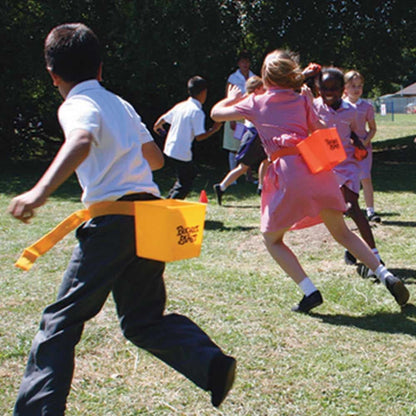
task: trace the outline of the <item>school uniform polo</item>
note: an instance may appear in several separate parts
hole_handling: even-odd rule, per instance
[[[243,94],[247,91],[246,90],[245,84],[247,79],[245,77],[238,68],[234,73],[230,74],[230,75],[227,80],[227,83],[232,84],[238,86]],[[248,78],[249,78],[255,75],[252,71],[249,71],[249,73]]]
[[[58,110],[58,118],[67,141],[72,130],[80,129],[86,130],[95,137],[88,156],[75,171],[83,191],[81,200],[87,207],[93,203],[108,200],[116,200],[126,194],[145,192],[156,196],[160,195],[157,185],[153,182],[151,170],[147,162],[143,157],[141,148],[144,143],[152,141],[153,139],[140,117],[129,103],[102,87],[97,80],[89,80],[78,84],[72,89]]]
[[[187,162],[192,160],[192,144],[196,136],[200,135],[205,133],[205,113],[203,112],[201,102],[194,98],[190,97],[188,99],[177,104],[161,117],[170,124],[170,128],[166,140],[164,148],[164,153],[170,157],[182,161]]]

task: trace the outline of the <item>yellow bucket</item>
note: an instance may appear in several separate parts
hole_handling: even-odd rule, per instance
[[[137,256],[160,261],[167,262],[200,256],[205,218],[206,204],[172,199],[160,199],[162,200],[140,201],[134,201],[135,209],[136,247]]]
[[[330,170],[337,165],[346,159],[346,154],[342,143],[335,127],[323,129],[314,131],[311,135],[297,145],[299,151],[312,173],[317,173],[324,170]]]

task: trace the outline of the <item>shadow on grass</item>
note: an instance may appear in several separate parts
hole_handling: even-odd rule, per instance
[[[248,231],[253,230],[259,228],[256,226],[249,226],[251,227],[245,226],[238,226],[232,227],[224,226],[224,223],[220,221],[207,220],[205,223],[205,230],[222,231]]]
[[[386,225],[398,226],[403,227],[416,227],[416,221],[384,221],[383,219],[383,224]]]
[[[343,314],[328,315],[317,313],[309,313],[313,317],[319,319],[323,322],[328,324],[337,326],[354,327],[370,331],[394,334],[406,334],[416,336],[416,322],[410,318],[416,317],[416,306],[412,304],[409,304],[402,308],[401,312],[390,313],[386,312],[378,313],[373,315],[361,316],[351,316]]]
[[[225,208],[231,208],[248,209],[260,209],[260,204],[258,205],[246,205],[239,203],[235,203],[237,204],[223,204],[221,205]]]
[[[416,270],[411,269],[399,268],[389,268],[390,272],[397,276],[403,280],[407,285],[412,284],[416,284]]]

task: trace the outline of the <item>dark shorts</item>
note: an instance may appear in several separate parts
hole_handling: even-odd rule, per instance
[[[249,166],[253,166],[258,164],[267,158],[265,153],[259,136],[254,129],[247,129],[243,135],[241,140],[241,144],[236,156],[236,161],[245,165]]]

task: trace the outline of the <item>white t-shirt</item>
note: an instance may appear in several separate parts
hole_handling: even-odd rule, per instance
[[[195,137],[205,133],[205,113],[203,112],[201,102],[194,98],[190,97],[188,99],[177,104],[161,117],[170,124],[170,128],[166,140],[164,148],[164,153],[168,156],[181,161],[192,161],[192,143]]]
[[[58,110],[58,118],[64,133],[65,140],[69,140],[69,134],[76,129],[82,129],[91,133],[94,138],[89,155],[79,166],[76,171],[77,176],[83,191],[81,200],[87,207],[93,203],[102,201],[115,200],[129,193],[146,192],[159,197],[160,191],[154,182],[150,167],[143,157],[141,148],[143,144],[153,140],[149,132],[132,106],[126,101],[102,87],[97,80],[89,80],[78,84],[70,90],[69,94]]]
[[[237,70],[228,77],[227,82],[227,83],[232,84],[238,86],[241,91],[243,94],[247,91],[245,85],[248,78],[249,78],[255,75],[252,71],[249,71],[249,75],[247,80],[238,68]]]

